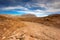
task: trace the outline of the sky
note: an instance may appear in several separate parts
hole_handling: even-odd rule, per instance
[[[10,14],[17,15],[30,14],[34,14],[39,17],[46,16],[53,14],[60,14],[60,0],[0,0],[0,14]]]

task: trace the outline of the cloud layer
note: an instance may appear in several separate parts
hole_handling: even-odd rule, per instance
[[[6,13],[6,10],[8,14],[9,12],[8,12],[9,10],[11,14],[12,12],[12,15],[15,10],[15,13],[21,13],[19,14],[23,13],[21,14],[25,13],[23,14],[27,13],[34,14],[38,16],[44,16],[57,13],[59,14],[60,12],[60,0],[0,0],[0,13],[3,14],[1,13]]]

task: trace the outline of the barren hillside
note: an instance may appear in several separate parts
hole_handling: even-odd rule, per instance
[[[21,15],[21,17],[29,17],[27,18],[32,17],[37,17],[33,14],[23,14],[25,15]]]
[[[54,14],[56,15],[52,15],[45,17],[28,17],[30,18],[26,17],[22,18],[20,17],[19,19],[23,21],[33,22],[43,24],[47,26],[53,26],[57,28],[60,28],[60,14]]]
[[[11,18],[11,17],[5,17],[6,16],[0,15],[0,40],[60,40],[60,27],[59,26],[60,26],[59,24],[60,24],[60,19],[59,18],[60,18],[59,14],[57,17],[55,14],[54,16],[48,16],[48,17],[44,17],[44,18],[36,18],[36,17],[33,19],[33,18],[29,18],[28,20],[27,18],[18,18],[17,16],[16,18]],[[59,28],[58,27],[59,27]]]

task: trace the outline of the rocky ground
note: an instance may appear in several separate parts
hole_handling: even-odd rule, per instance
[[[10,18],[4,16],[0,16],[0,40],[60,40],[60,28],[56,26],[54,27],[54,26],[51,26],[49,25],[49,26],[48,25],[45,25],[46,23],[45,22],[49,23],[49,24],[52,24],[52,25],[57,25],[57,24],[53,24],[52,22],[50,23],[51,19],[49,19],[50,21],[48,22],[44,20],[44,22],[43,23],[40,23],[40,22],[38,23],[38,22],[27,21],[26,20],[24,21],[16,18],[15,19],[10,17]],[[54,20],[54,22],[56,23],[56,22],[60,24],[60,21],[59,22],[57,21],[58,20],[58,18],[56,19],[56,21]],[[44,25],[43,23],[45,23]],[[53,19],[53,18],[52,18]],[[60,25],[59,26],[60,26]]]

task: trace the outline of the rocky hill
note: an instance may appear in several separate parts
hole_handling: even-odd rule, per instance
[[[49,26],[54,26],[58,28],[60,28],[60,14],[56,14],[54,15],[50,15],[46,17],[34,17],[26,18],[28,17],[23,18],[19,18],[20,20],[25,21],[33,22],[43,24]]]
[[[6,16],[0,15],[0,40],[60,40],[60,26],[59,28],[60,24],[60,15],[51,15],[47,17],[39,18],[35,17],[31,18],[33,17],[29,18],[22,18],[20,17],[21,18],[17,17],[10,16],[12,17],[6,17],[7,15]]]
[[[21,15],[21,17],[29,17],[27,18],[32,17],[37,17],[33,14],[23,14],[25,15]]]

